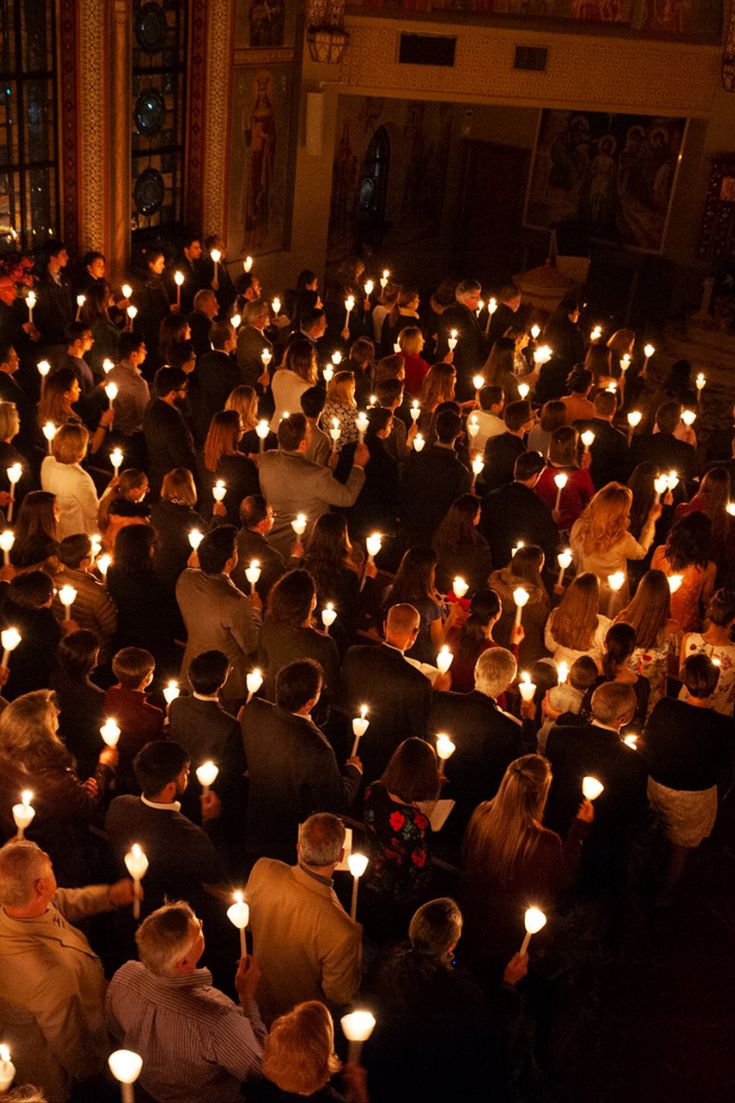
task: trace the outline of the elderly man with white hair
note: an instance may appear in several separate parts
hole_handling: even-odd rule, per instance
[[[0,848],[0,1019],[3,1041],[10,1045],[19,1083],[27,1080],[42,1085],[49,1103],[64,1103],[75,1084],[102,1072],[109,1046],[104,1019],[105,980],[102,965],[85,938],[72,922],[131,903],[134,898],[133,881],[123,880],[111,885],[95,885],[73,889],[58,888],[49,856],[31,841],[11,841]]]
[[[452,361],[457,373],[457,392],[460,399],[471,398],[475,393],[472,381],[473,375],[480,372],[487,357],[488,343],[477,315],[481,293],[481,284],[474,280],[466,279],[459,282],[455,291],[455,303],[441,314],[436,359],[443,359],[449,350],[448,340],[455,329],[457,342]]]

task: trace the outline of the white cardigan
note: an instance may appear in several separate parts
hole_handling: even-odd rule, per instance
[[[41,467],[41,483],[42,489],[55,495],[60,509],[61,515],[57,528],[60,539],[79,533],[91,535],[98,531],[98,516],[99,502],[94,483],[88,473],[78,464],[62,464],[52,456],[47,456],[43,461]]]

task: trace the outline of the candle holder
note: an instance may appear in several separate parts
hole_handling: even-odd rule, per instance
[[[445,643],[440,650],[436,658],[436,665],[442,675],[446,674],[452,665],[454,655]]]
[[[105,358],[102,363],[103,373],[107,376],[114,367],[114,363],[110,358]]]
[[[10,562],[9,555],[15,541],[15,535],[12,529],[8,529],[0,533],[0,548],[3,553],[3,561],[5,566],[8,566]]]
[[[222,479],[216,481],[215,485],[212,489],[212,494],[215,502],[222,502],[226,496],[227,490],[226,485]]]
[[[120,468],[124,460],[124,453],[119,447],[114,449],[110,453],[110,461],[113,468],[114,476],[116,479],[119,475]]]
[[[52,454],[52,443],[56,435],[57,431],[55,424],[48,420],[42,427],[43,434],[47,442],[49,456]]]
[[[7,468],[6,471],[10,486],[10,495],[7,516],[8,523],[12,522],[14,504],[15,500],[15,489],[18,482],[22,476],[22,465],[17,462]]]
[[[262,673],[259,668],[255,668],[246,674],[246,684],[248,692],[246,705],[260,689],[264,681]]]
[[[421,413],[419,401],[418,399],[413,399],[410,410],[410,415],[411,419],[415,422],[419,419]]]
[[[18,838],[23,839],[25,831],[35,817],[35,810],[30,803],[33,797],[32,791],[24,789],[21,793],[21,802],[12,806],[12,813],[15,824],[18,829]]]
[[[245,571],[245,575],[250,587],[250,596],[254,596],[255,586],[261,575],[260,561],[256,559],[252,559],[249,566]]]
[[[384,269],[380,281],[381,288],[384,292],[390,277],[390,273],[388,269]]]
[[[253,266],[253,257],[249,255],[243,258],[243,268],[245,273],[249,273]]]
[[[194,551],[197,551],[205,535],[199,530],[195,528],[189,531],[188,538],[190,545]]]
[[[119,741],[121,730],[114,719],[108,718],[100,729],[100,734],[105,744],[111,748],[115,748]]]
[[[420,453],[423,449],[425,445],[425,439],[421,433],[417,433],[414,438],[413,445],[415,451]]]
[[[259,439],[259,451],[262,455],[265,449],[265,443],[270,431],[268,421],[264,419],[258,422],[255,429],[257,435]]]
[[[71,608],[77,597],[77,591],[73,586],[66,584],[59,589],[58,594],[59,599],[64,608],[64,620],[68,622],[71,618]]]
[[[327,634],[329,634],[329,630],[336,620],[337,615],[333,602],[327,602],[326,607],[322,610],[321,615],[322,622]]]
[[[515,627],[520,627],[522,619],[522,610],[528,602],[530,596],[527,590],[522,587],[518,587],[513,592],[513,598],[516,606],[515,623]]]
[[[3,650],[1,666],[8,669],[10,653],[15,650],[22,640],[21,636],[16,627],[10,627],[0,632],[0,640]]]
[[[469,585],[465,579],[461,576],[455,576],[452,581],[452,592],[458,600],[464,598],[469,589]]]
[[[480,374],[473,375],[472,383],[476,393],[480,391],[485,385],[485,380],[484,376]]]
[[[43,386],[43,382],[48,375],[51,369],[50,362],[45,359],[37,362],[37,369],[41,377]]]
[[[163,690],[163,695],[166,702],[169,707],[173,701],[179,697],[180,693],[180,688],[178,682],[174,679],[170,679],[167,684],[167,685]]]
[[[476,416],[473,413],[468,420],[467,425],[467,431],[472,440],[477,436],[480,430],[480,426]]]
[[[599,797],[604,790],[604,785],[596,778],[592,776],[584,776],[582,782],[582,788],[583,796],[588,800],[593,802]]]
[[[97,557],[96,566],[103,578],[106,578],[107,572],[112,562],[112,558],[109,552]]]
[[[272,307],[273,313],[276,318],[280,315],[281,307],[281,302],[280,298],[276,297],[272,301],[271,305]]]
[[[557,555],[557,561],[560,568],[557,583],[560,588],[563,585],[564,577],[566,570],[571,566],[573,559],[573,553],[569,547]]]
[[[555,505],[555,512],[559,513],[562,492],[568,481],[568,474],[561,472],[554,476],[553,480],[557,490]]]
[[[297,537],[301,538],[304,534],[307,526],[307,518],[305,514],[299,513],[291,523],[292,528]]]
[[[219,769],[213,761],[209,760],[201,764],[196,770],[196,777],[202,787],[203,794],[207,794],[210,790],[219,773]]]
[[[361,445],[364,441],[364,437],[370,423],[367,415],[364,411],[360,411],[356,419],[355,424],[358,431],[358,440]]]
[[[519,396],[521,400],[526,400],[530,392],[530,386],[526,383],[519,383],[517,388]]]
[[[176,271],[174,274],[174,281],[176,285],[176,305],[180,310],[181,302],[181,287],[184,282],[184,274],[180,271]]]
[[[363,737],[369,725],[367,718],[368,706],[363,704],[360,709],[360,716],[353,718],[352,725],[353,733],[355,737],[351,753],[351,757],[355,757],[358,751],[360,739]]]
[[[458,341],[458,329],[450,329],[450,335],[447,340],[448,347],[450,351],[454,351],[457,345]]]
[[[519,679],[518,687],[520,695],[523,701],[527,703],[533,700],[537,687],[531,680],[529,672],[522,672]]]
[[[107,396],[110,408],[112,408],[114,402],[118,394],[118,389],[117,384],[113,382],[109,382],[103,388]]]

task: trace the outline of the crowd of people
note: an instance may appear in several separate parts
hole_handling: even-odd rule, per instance
[[[0,1038],[12,1055],[17,1088],[0,1097],[60,1103],[114,1097],[106,1059],[118,1048],[139,1054],[139,1096],[161,1103],[275,1103],[300,1098],[367,1103],[518,1098],[519,1065],[548,1070],[554,1021],[563,1002],[564,939],[579,908],[611,955],[622,951],[632,899],[655,909],[675,908],[688,858],[709,836],[732,782],[735,692],[734,428],[696,435],[702,386],[685,360],[656,373],[631,330],[596,331],[571,297],[543,317],[509,284],[483,302],[477,280],[445,281],[422,303],[419,290],[384,277],[375,287],[360,260],[346,262],[323,293],[315,273],[304,270],[282,301],[268,302],[250,262],[234,280],[222,239],[188,236],[179,257],[151,248],[128,286],[111,289],[101,253],[88,253],[71,280],[64,244],[49,243],[32,312],[9,277],[0,278],[0,507],[4,512],[0,577]],[[375,1017],[361,1044],[341,1017],[356,1010]],[[528,908],[543,911],[545,926],[523,928]]]

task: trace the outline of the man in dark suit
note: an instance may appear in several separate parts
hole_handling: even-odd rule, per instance
[[[74,311],[70,284],[65,273],[69,258],[66,248],[61,242],[53,241],[47,243],[45,251],[47,266],[40,277],[36,290],[37,302],[34,314],[34,322],[41,334],[41,341],[45,353],[52,361],[62,354],[66,339],[66,328],[74,319]]]
[[[243,499],[240,505],[240,515],[241,527],[238,532],[237,540],[238,562],[231,575],[232,581],[245,593],[250,593],[250,584],[246,578],[245,571],[253,560],[258,560],[261,572],[255,588],[265,609],[270,591],[277,581],[290,567],[300,563],[300,558],[293,558],[290,564],[282,554],[269,543],[267,537],[273,526],[273,510],[262,495],[250,495]],[[303,555],[303,545],[298,545],[296,549]]]
[[[33,407],[25,391],[14,378],[18,370],[20,362],[16,349],[10,344],[0,343],[0,400],[4,402],[11,402],[15,404],[17,409],[20,423],[20,431],[15,444],[30,446],[33,439]]]
[[[229,317],[237,296],[236,290],[227,266],[226,255],[226,244],[222,238],[216,234],[206,236],[203,244],[204,248],[195,266],[198,286],[205,289],[211,289],[215,294],[218,306],[218,316],[223,319]],[[216,264],[211,255],[214,250],[219,251],[220,257]]]
[[[448,734],[456,746],[456,751],[444,765],[448,784],[442,795],[457,801],[448,823],[446,837],[459,842],[475,806],[495,796],[507,765],[524,753],[522,723],[500,708],[496,702],[516,678],[517,663],[511,653],[502,647],[492,647],[480,654],[475,671],[475,689],[467,694],[448,692],[435,693],[428,721],[428,732],[431,737],[440,732]]]
[[[631,468],[642,462],[653,462],[661,472],[676,471],[682,482],[689,483],[699,473],[696,452],[693,446],[682,441],[673,435],[681,419],[682,407],[677,401],[671,400],[662,404],[656,412],[656,424],[658,432],[652,434],[636,436],[633,441],[631,452]]]
[[[202,356],[211,350],[210,332],[211,326],[217,316],[218,310],[218,304],[214,291],[206,288],[196,292],[193,302],[194,309],[188,318],[191,334],[191,339],[197,356]]]
[[[18,354],[21,365],[21,381],[24,388],[30,395],[37,396],[39,392],[39,377],[36,368],[37,360],[42,358],[38,350],[40,338],[39,331],[30,323],[28,307],[25,301],[19,300],[15,283],[9,276],[0,276],[0,342],[13,346]]]
[[[488,345],[476,313],[480,301],[481,285],[475,280],[463,280],[457,286],[455,293],[456,302],[440,315],[436,359],[440,360],[444,358],[449,350],[448,342],[452,330],[457,330],[457,343],[454,349],[453,363],[456,369],[458,393],[462,399],[475,395],[471,377],[482,369],[487,355]]]
[[[484,454],[485,467],[481,480],[483,489],[487,492],[513,482],[516,458],[525,450],[524,438],[533,426],[535,418],[530,404],[526,399],[508,403],[502,416],[506,426],[506,432],[492,437],[487,441]]]
[[[350,757],[341,775],[332,746],[310,717],[320,698],[323,682],[322,667],[311,659],[289,663],[277,673],[275,685],[276,704],[256,698],[244,706],[239,717],[249,778],[249,794],[246,815],[246,844],[249,857],[253,860],[263,856],[287,861],[292,855],[297,842],[298,826],[316,811],[338,813],[349,809],[361,785],[362,767],[359,757]]]
[[[595,413],[594,419],[576,421],[574,424],[580,434],[588,430],[594,432],[595,438],[590,449],[592,459],[589,471],[596,490],[611,481],[626,482],[629,474],[630,464],[629,452],[626,436],[612,425],[617,407],[617,395],[604,390],[598,392],[594,399]]]
[[[265,301],[246,302],[244,307],[242,324],[238,332],[236,358],[241,383],[255,388],[263,379],[266,368],[262,358],[263,352],[267,350],[273,356],[273,345],[264,332],[270,320],[270,307]]]
[[[202,245],[200,236],[193,233],[188,233],[183,241],[182,255],[173,267],[173,271],[180,271],[185,278],[180,291],[180,313],[187,316],[193,309],[194,296],[199,286],[196,266],[202,255]],[[171,294],[176,295],[176,287],[175,283]]]
[[[195,410],[196,429],[199,440],[204,441],[212,418],[215,414],[225,409],[225,404],[230,394],[241,382],[240,373],[236,362],[232,356],[236,343],[235,330],[229,321],[213,322],[209,334],[212,350],[198,357],[194,378],[196,383],[194,404]]]
[[[495,341],[504,336],[509,328],[517,324],[517,312],[521,303],[521,293],[515,285],[511,283],[501,288],[497,297],[497,308],[490,321],[489,332],[489,344],[491,349]]]
[[[412,605],[393,605],[388,612],[384,627],[385,641],[380,645],[357,645],[349,648],[343,661],[342,672],[345,700],[350,716],[357,716],[362,705],[367,704],[370,725],[360,743],[360,755],[364,765],[365,782],[369,783],[380,777],[397,746],[405,739],[414,736],[426,739],[428,716],[432,698],[432,690],[428,679],[403,657],[415,641],[420,625],[420,615]]]
[[[501,568],[510,562],[512,550],[521,540],[525,545],[537,545],[542,548],[547,562],[553,570],[559,541],[559,533],[549,506],[534,493],[534,488],[546,464],[541,453],[524,451],[516,459],[514,469],[514,481],[491,492],[484,497],[479,528],[490,544],[493,568]]]
[[[401,518],[405,522],[407,545],[422,544],[430,545],[434,534],[453,502],[462,494],[469,493],[472,481],[470,473],[454,452],[454,444],[462,430],[462,419],[453,409],[444,409],[436,416],[437,442],[420,452],[413,452],[407,461],[401,492]]]
[[[74,321],[68,325],[65,332],[66,342],[66,352],[57,365],[59,369],[66,368],[73,372],[79,384],[82,398],[88,400],[96,385],[94,375],[83,355],[93,347],[94,340],[90,326],[80,321]]]
[[[577,813],[582,797],[582,779],[588,775],[596,778],[606,787],[595,803],[595,819],[583,853],[583,880],[588,887],[610,893],[623,887],[631,838],[636,830],[645,824],[647,805],[647,769],[644,757],[622,741],[619,730],[633,719],[637,699],[631,686],[608,681],[597,688],[591,698],[592,722],[577,726],[553,726],[547,739],[546,756],[551,763],[553,778],[543,824],[565,837]]]
[[[313,348],[317,349],[327,330],[327,318],[326,313],[322,308],[315,308],[303,313],[301,320],[301,328],[290,333],[286,342],[287,346],[297,341],[308,341]]]
[[[193,441],[179,408],[185,400],[188,387],[186,372],[178,368],[162,367],[156,372],[155,381],[156,398],[151,402],[144,416],[143,428],[149,460],[149,481],[152,493],[157,496],[164,476],[174,468],[183,467],[196,474],[196,460]]]

